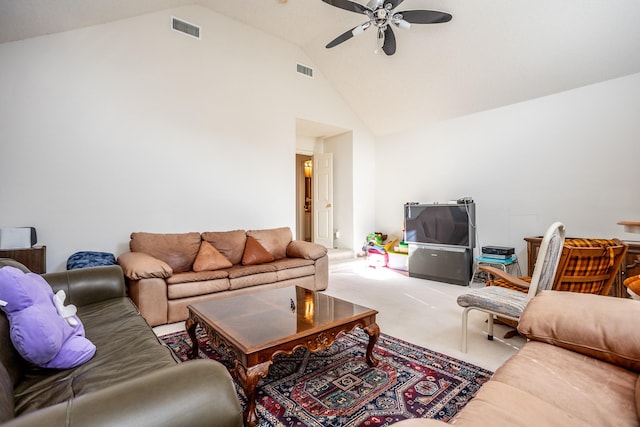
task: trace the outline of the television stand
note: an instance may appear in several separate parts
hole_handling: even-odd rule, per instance
[[[468,286],[471,279],[472,267],[473,262],[471,249],[467,247],[445,247],[410,243],[409,248],[408,271],[410,277],[414,277],[459,285]]]

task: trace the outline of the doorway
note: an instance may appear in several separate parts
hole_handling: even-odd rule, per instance
[[[295,177],[296,193],[296,238],[300,240],[309,240],[314,243],[320,244],[330,249],[341,245],[346,248],[351,248],[354,221],[353,208],[353,165],[352,132],[346,129],[302,119],[296,119],[296,173]],[[305,178],[304,167],[306,161],[312,161],[310,178]],[[334,175],[333,158],[339,166]],[[310,195],[310,201],[305,200],[307,195]],[[334,188],[334,182],[340,184]]]
[[[313,170],[313,155],[296,154],[296,197],[297,239],[311,242],[313,234]]]

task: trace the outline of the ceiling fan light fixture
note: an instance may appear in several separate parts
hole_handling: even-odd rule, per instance
[[[366,29],[368,29],[371,24],[369,23],[371,22],[367,22],[363,24],[356,27],[352,30],[352,34],[354,37],[359,35],[363,33]]]
[[[394,19],[392,21],[396,26],[402,29],[407,30],[411,28],[411,24],[403,19],[395,19],[395,16]]]

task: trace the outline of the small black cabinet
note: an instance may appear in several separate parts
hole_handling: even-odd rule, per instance
[[[471,278],[473,261],[470,248],[457,248],[439,247],[416,244],[409,244],[409,255],[408,264],[409,276],[466,286],[469,284]]]

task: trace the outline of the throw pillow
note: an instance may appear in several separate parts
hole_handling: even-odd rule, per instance
[[[208,242],[203,240],[201,243],[200,248],[193,265],[193,271],[197,272],[204,271],[209,271],[232,267],[232,263],[217,250],[213,245]]]
[[[54,294],[48,283],[40,276],[34,273],[25,273],[14,267],[7,266],[0,269],[0,304],[9,321],[11,342],[24,359],[40,367],[62,369],[72,368],[88,361],[95,354],[96,348],[84,335],[84,328],[79,318],[69,312],[60,314],[54,303]],[[58,305],[66,312],[59,302],[64,297],[61,293],[58,298]]]
[[[275,260],[275,257],[271,254],[254,238],[250,236],[247,236],[245,247],[242,259],[242,265],[253,265],[265,263],[270,262]]]

